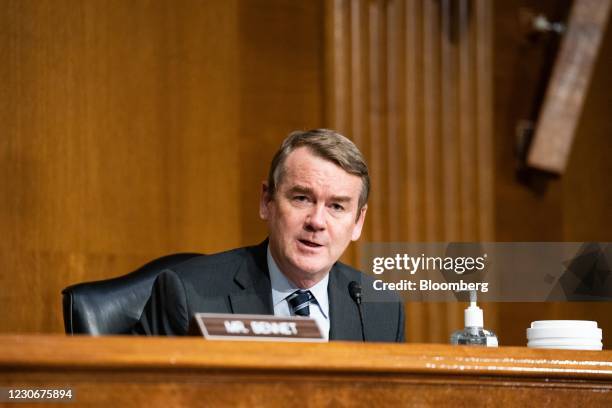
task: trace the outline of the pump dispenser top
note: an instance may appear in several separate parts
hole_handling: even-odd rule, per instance
[[[477,298],[476,291],[473,290],[469,292],[470,306],[464,310],[464,315],[465,327],[483,327],[484,323],[483,310],[476,305]]]

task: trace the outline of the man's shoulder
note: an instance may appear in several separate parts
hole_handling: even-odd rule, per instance
[[[236,270],[247,262],[251,262],[258,257],[265,256],[265,245],[262,249],[262,244],[255,246],[250,246],[237,248],[217,253],[201,255],[197,256],[170,268],[169,269],[183,279],[208,277],[213,279],[219,277],[233,277],[231,272]]]
[[[210,254],[206,254],[194,257],[171,268],[176,272],[182,273],[180,272],[188,271],[192,269],[211,268],[239,262],[247,256],[247,247],[241,247],[217,253]]]

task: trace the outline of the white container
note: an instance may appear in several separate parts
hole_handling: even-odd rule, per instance
[[[593,321],[571,320],[549,320],[547,321],[535,321],[531,323],[531,328],[527,328],[528,347],[533,348],[569,349],[580,350],[602,350],[603,346],[602,341],[602,330],[597,327],[597,322]]]

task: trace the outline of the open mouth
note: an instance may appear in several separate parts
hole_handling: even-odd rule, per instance
[[[316,243],[308,240],[302,239],[300,239],[299,242],[306,246],[313,248],[317,248],[323,246],[321,245]]]

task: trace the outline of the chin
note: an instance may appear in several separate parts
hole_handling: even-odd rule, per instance
[[[313,275],[318,273],[326,268],[326,265],[323,264],[323,262],[312,260],[302,258],[298,261],[293,263],[294,267],[308,274],[312,274]]]
[[[301,255],[303,256],[298,256],[292,259],[291,262],[292,266],[298,270],[308,273],[315,273],[323,269],[322,262],[314,257],[305,256]]]

